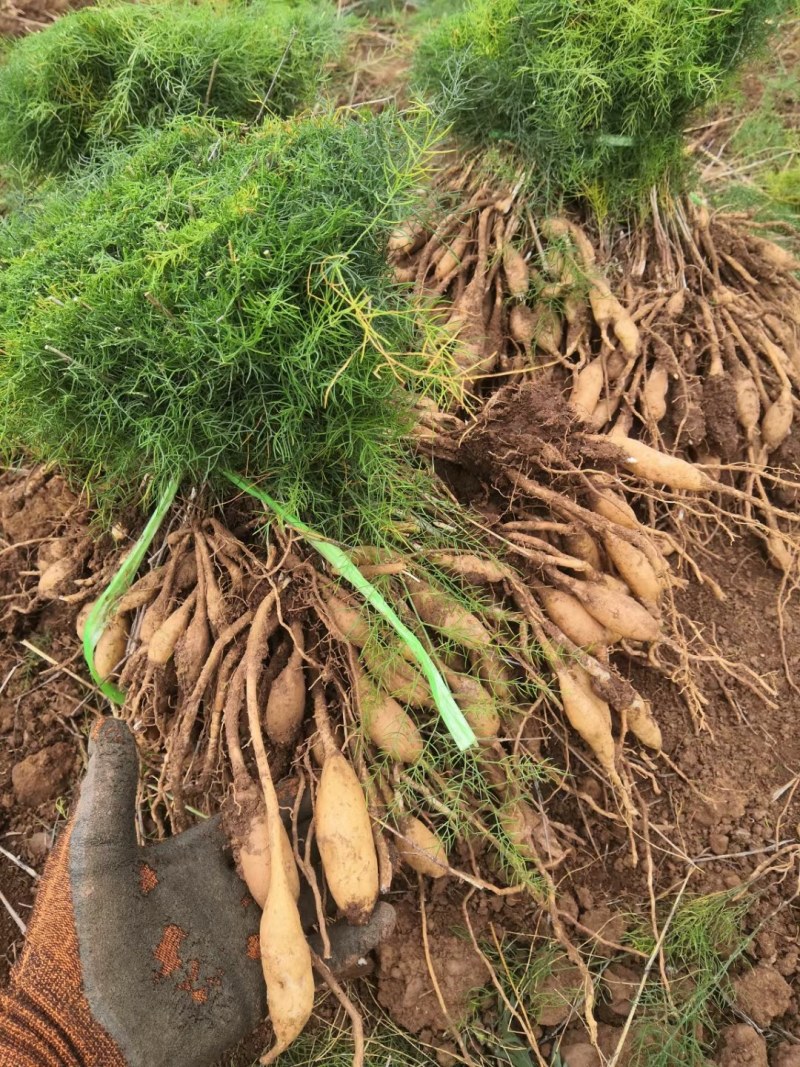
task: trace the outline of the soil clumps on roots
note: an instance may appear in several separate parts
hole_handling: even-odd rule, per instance
[[[532,380],[503,386],[491,396],[462,435],[455,435],[454,445],[462,462],[476,471],[491,484],[507,482],[509,471],[522,471],[527,474],[537,467],[549,467],[557,456],[564,465],[578,465],[582,460],[591,466],[613,465],[620,451],[611,443],[581,441],[577,434],[578,420],[565,401],[562,391],[552,382]]]

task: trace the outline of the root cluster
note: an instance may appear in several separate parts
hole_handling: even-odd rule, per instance
[[[393,253],[397,278],[413,283],[417,300],[439,318],[453,335],[453,357],[464,379],[465,409],[471,414],[509,380],[532,380],[562,399],[573,416],[578,455],[591,459],[591,435],[620,445],[619,467],[628,497],[640,497],[650,526],[672,527],[683,543],[705,544],[716,529],[752,531],[763,543],[770,562],[789,575],[797,568],[796,531],[800,470],[792,430],[800,396],[800,285],[794,275],[799,263],[780,246],[758,234],[744,215],[714,215],[687,199],[660,210],[654,199],[652,223],[642,227],[638,242],[627,235],[609,249],[568,218],[546,218],[537,224],[517,195],[470,176],[469,168],[463,173],[443,172],[439,192],[462,202],[433,227],[413,226],[395,235]],[[665,458],[659,464],[644,444]]]
[[[443,171],[437,189],[440,199],[458,204],[434,225],[414,225],[396,233],[392,253],[398,280],[413,283],[416,301],[452,332],[452,354],[463,380],[463,400],[446,412],[421,401],[415,435],[417,445],[447,469],[455,463],[496,494],[484,524],[530,575],[527,592],[539,611],[537,638],[563,662],[564,653],[592,678],[591,692],[618,710],[626,726],[643,744],[659,746],[657,723],[634,695],[606,688],[607,650],[618,648],[666,671],[678,684],[700,726],[706,701],[695,680],[693,665],[701,657],[715,673],[731,675],[769,702],[770,688],[704,644],[699,627],[679,615],[672,593],[687,577],[708,583],[720,598],[725,592],[702,569],[714,533],[754,533],[790,588],[797,582],[797,504],[800,475],[791,434],[800,384],[797,260],[738,215],[713,215],[688,199],[654,211],[638,242],[626,235],[612,248],[567,217],[535,221],[518,193],[474,176],[469,167]],[[574,682],[555,666],[563,697]]]
[[[541,764],[541,735],[559,701],[565,721],[587,744],[628,823],[635,815],[623,751],[626,736],[657,751],[662,743],[658,724],[647,703],[609,660],[615,646],[645,657],[665,638],[663,619],[673,580],[660,543],[649,536],[599,474],[586,479],[583,504],[520,470],[507,471],[519,495],[522,518],[504,517],[486,531],[500,551],[394,551],[361,546],[352,559],[421,637],[480,743],[458,771],[430,687],[407,647],[290,536],[276,534],[264,560],[215,518],[196,523],[168,535],[166,562],[140,579],[121,600],[107,634],[120,633],[129,644],[119,681],[128,694],[125,709],[152,769],[142,798],[159,833],[186,828],[194,810],[213,811],[225,795],[250,815],[258,809],[258,745],[265,743],[270,775],[276,782],[292,771],[315,805],[325,766],[342,756],[361,782],[372,815],[380,891],[386,891],[400,862],[430,876],[452,872],[448,851],[476,833],[497,857],[504,875],[515,881],[564,861],[570,831],[552,826],[529,790]]]
[[[491,842],[508,866],[518,865],[526,834],[529,855],[534,855],[534,836],[547,836],[541,814],[519,815],[513,841],[476,813],[487,804],[477,785],[471,797],[441,781],[438,749],[443,734],[431,689],[406,648],[289,536],[277,534],[263,561],[219,521],[208,519],[168,535],[166,562],[140,579],[121,600],[108,632],[119,628],[131,641],[119,680],[127,695],[125,709],[153,772],[145,783],[145,804],[159,833],[186,828],[193,810],[213,811],[225,795],[233,795],[236,810],[257,808],[256,728],[263,736],[272,780],[294,773],[293,793],[301,780],[316,811],[317,795],[328,762],[346,757],[369,801],[382,892],[386,891],[400,862],[434,877],[451,871],[446,849],[469,824]],[[523,795],[514,778],[515,745],[504,745],[503,709],[514,706],[516,681],[524,677],[522,665],[509,660],[506,643],[519,640],[519,629],[501,618],[484,620],[464,607],[462,598],[420,577],[433,571],[472,583],[505,581],[505,570],[476,557],[443,553],[419,567],[401,556],[363,547],[353,557],[366,577],[382,583],[385,592],[426,639],[457,701],[483,746],[474,763],[490,776],[491,811],[508,811]],[[564,857],[554,832],[550,833],[549,863]],[[432,813],[445,816],[444,841],[438,836]],[[415,810],[420,803],[428,810],[422,819]]]

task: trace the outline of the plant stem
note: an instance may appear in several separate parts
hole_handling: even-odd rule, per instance
[[[142,533],[108,585],[91,610],[85,624],[83,642],[84,655],[92,679],[107,698],[116,704],[123,705],[125,697],[124,692],[110,682],[100,677],[94,661],[94,651],[116,602],[130,586],[143,559],[176,495],[181,478],[175,476],[164,490],[156,507]]]

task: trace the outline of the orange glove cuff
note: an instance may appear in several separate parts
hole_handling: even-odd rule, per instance
[[[114,1042],[93,1017],[83,991],[77,937],[67,867],[71,825],[59,839],[38,893],[27,938],[21,956],[12,973],[8,991],[0,994],[0,1067],[125,1067],[125,1062]]]

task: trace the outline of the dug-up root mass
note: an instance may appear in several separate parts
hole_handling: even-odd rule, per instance
[[[658,716],[617,666],[619,656],[648,662],[685,685],[693,710],[702,715],[702,695],[689,687],[693,655],[674,604],[671,535],[655,535],[637,520],[607,472],[586,473],[558,452],[553,442],[571,417],[550,418],[556,432],[537,446],[548,463],[534,469],[533,426],[507,417],[506,404],[521,412],[544,401],[524,385],[497,397],[469,429],[452,415],[436,416],[449,427],[420,435],[419,447],[471,466],[515,498],[505,515],[482,515],[474,551],[358,548],[351,559],[423,640],[480,744],[462,758],[443,729],[430,686],[408,649],[344,584],[325,571],[292,535],[275,533],[264,556],[215,519],[199,520],[167,536],[165,563],[140,579],[123,597],[106,633],[125,636],[129,654],[118,680],[151,773],[144,787],[149,811],[159,834],[186,828],[194,811],[211,812],[223,803],[251,816],[236,825],[241,867],[246,874],[265,854],[291,856],[288,841],[270,830],[264,781],[299,780],[314,804],[317,842],[330,901],[353,922],[365,921],[401,862],[422,873],[448,873],[448,853],[460,839],[477,833],[495,857],[495,868],[511,881],[560,864],[568,853],[570,830],[551,826],[529,787],[541,777],[541,731],[582,740],[624,821],[636,818],[626,767],[625,744],[661,750]],[[267,900],[269,876],[262,865],[254,896]],[[598,465],[612,466],[613,450],[599,448]],[[524,463],[517,447],[523,437],[528,454]],[[119,649],[103,668],[113,672]],[[343,844],[341,826],[352,827]]]
[[[453,357],[463,379],[464,409],[471,415],[507,383],[532,380],[563,399],[574,421],[559,444],[571,458],[591,459],[595,447],[614,444],[620,450],[618,474],[626,495],[639,504],[651,527],[671,528],[686,546],[701,546],[719,526],[732,536],[748,530],[758,536],[771,563],[787,575],[797,570],[796,529],[800,470],[792,433],[800,386],[797,261],[740,215],[711,214],[704,205],[680,198],[665,209],[653,200],[652,219],[635,238],[623,234],[612,248],[567,217],[534,218],[518,191],[485,179],[476,164],[443,171],[433,192],[437,203],[450,203],[437,222],[415,223],[394,235],[393,254],[397,279],[412,284],[419,305],[438,317],[453,338]]]

